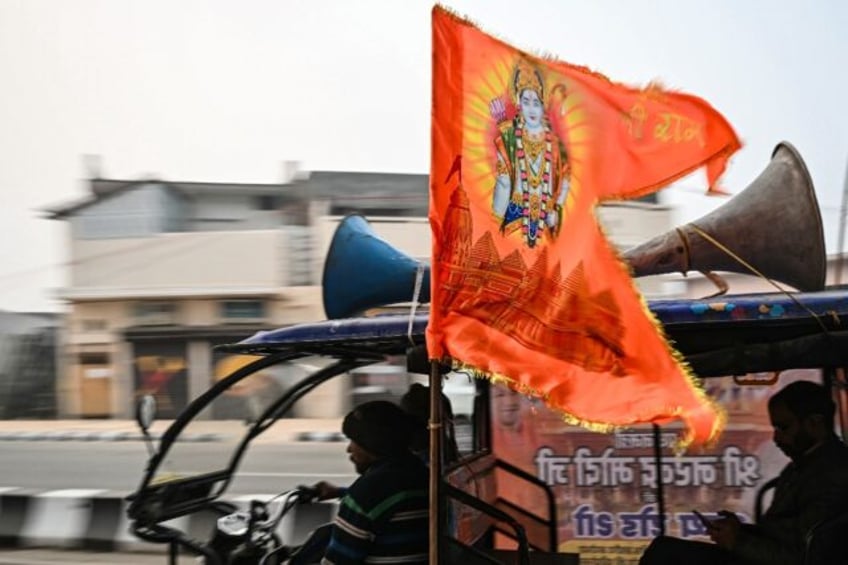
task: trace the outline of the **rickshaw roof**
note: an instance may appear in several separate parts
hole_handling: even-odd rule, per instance
[[[808,293],[769,293],[734,295],[703,299],[649,300],[649,308],[676,349],[681,352],[699,376],[714,376],[807,367],[848,366],[848,337],[841,327],[841,320],[848,315],[848,288]],[[241,342],[222,346],[227,351],[264,355],[297,351],[336,357],[364,355],[402,355],[412,346],[423,344],[429,315],[421,313],[411,317],[407,314],[387,314],[307,323],[260,332]]]

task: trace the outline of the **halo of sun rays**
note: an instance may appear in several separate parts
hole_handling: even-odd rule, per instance
[[[499,99],[505,106],[508,115],[512,112],[509,107],[513,105],[508,91],[512,73],[511,56],[505,56],[492,62],[490,67],[471,79],[471,87],[465,94],[466,99],[463,128],[463,173],[466,187],[477,194],[474,201],[491,202],[491,192],[495,177],[496,152],[494,141],[499,134],[497,122],[491,111],[490,104]]]
[[[518,110],[512,87],[513,77],[518,59],[527,55],[505,52],[499,56],[487,58],[486,63],[476,68],[469,69],[465,79],[463,125],[463,184],[472,205],[479,210],[485,209],[495,225],[499,221],[491,210],[496,174],[497,153],[494,140],[500,135],[499,122],[511,122]],[[553,132],[564,144],[570,169],[570,189],[563,205],[564,223],[574,210],[576,201],[581,192],[581,180],[591,152],[592,132],[592,120],[577,83],[569,81],[568,77],[542,61],[534,61],[542,75],[545,88],[544,99],[546,116]],[[495,117],[492,105],[493,101],[499,101],[501,114]]]

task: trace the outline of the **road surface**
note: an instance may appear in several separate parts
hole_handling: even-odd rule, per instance
[[[148,454],[142,442],[13,441],[0,441],[0,487],[15,487],[42,491],[64,489],[100,489],[128,494],[137,488],[146,464]],[[312,484],[320,479],[345,485],[356,477],[352,465],[348,459],[345,442],[260,443],[249,449],[243,459],[236,478],[227,492],[234,494],[272,494],[300,484]],[[199,471],[214,471],[228,457],[222,457],[222,453],[229,454],[234,446],[226,442],[204,442],[181,446],[181,453],[190,457],[192,467]]]

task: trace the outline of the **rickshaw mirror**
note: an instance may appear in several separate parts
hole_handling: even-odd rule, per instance
[[[156,409],[157,409],[155,397],[150,394],[145,394],[139,398],[136,407],[136,421],[143,432],[146,434],[156,417]]]

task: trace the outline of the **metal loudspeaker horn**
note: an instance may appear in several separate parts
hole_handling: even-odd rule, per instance
[[[782,282],[802,291],[822,290],[825,282],[826,256],[820,211],[808,170],[796,149],[788,143],[782,141],[776,147],[766,168],[750,185],[716,210],[693,222],[665,233],[624,253],[623,258],[632,267],[635,277],[679,271],[684,274],[691,270],[701,271],[726,292],[728,286],[710,271],[722,271],[755,274],[744,262],[768,278]]]
[[[430,268],[396,249],[377,235],[364,217],[357,215],[351,215],[344,218],[335,231],[325,262],[322,281],[324,310],[328,319],[335,319],[353,316],[375,306],[414,301],[425,303],[430,302]],[[419,293],[416,298],[416,285]]]

